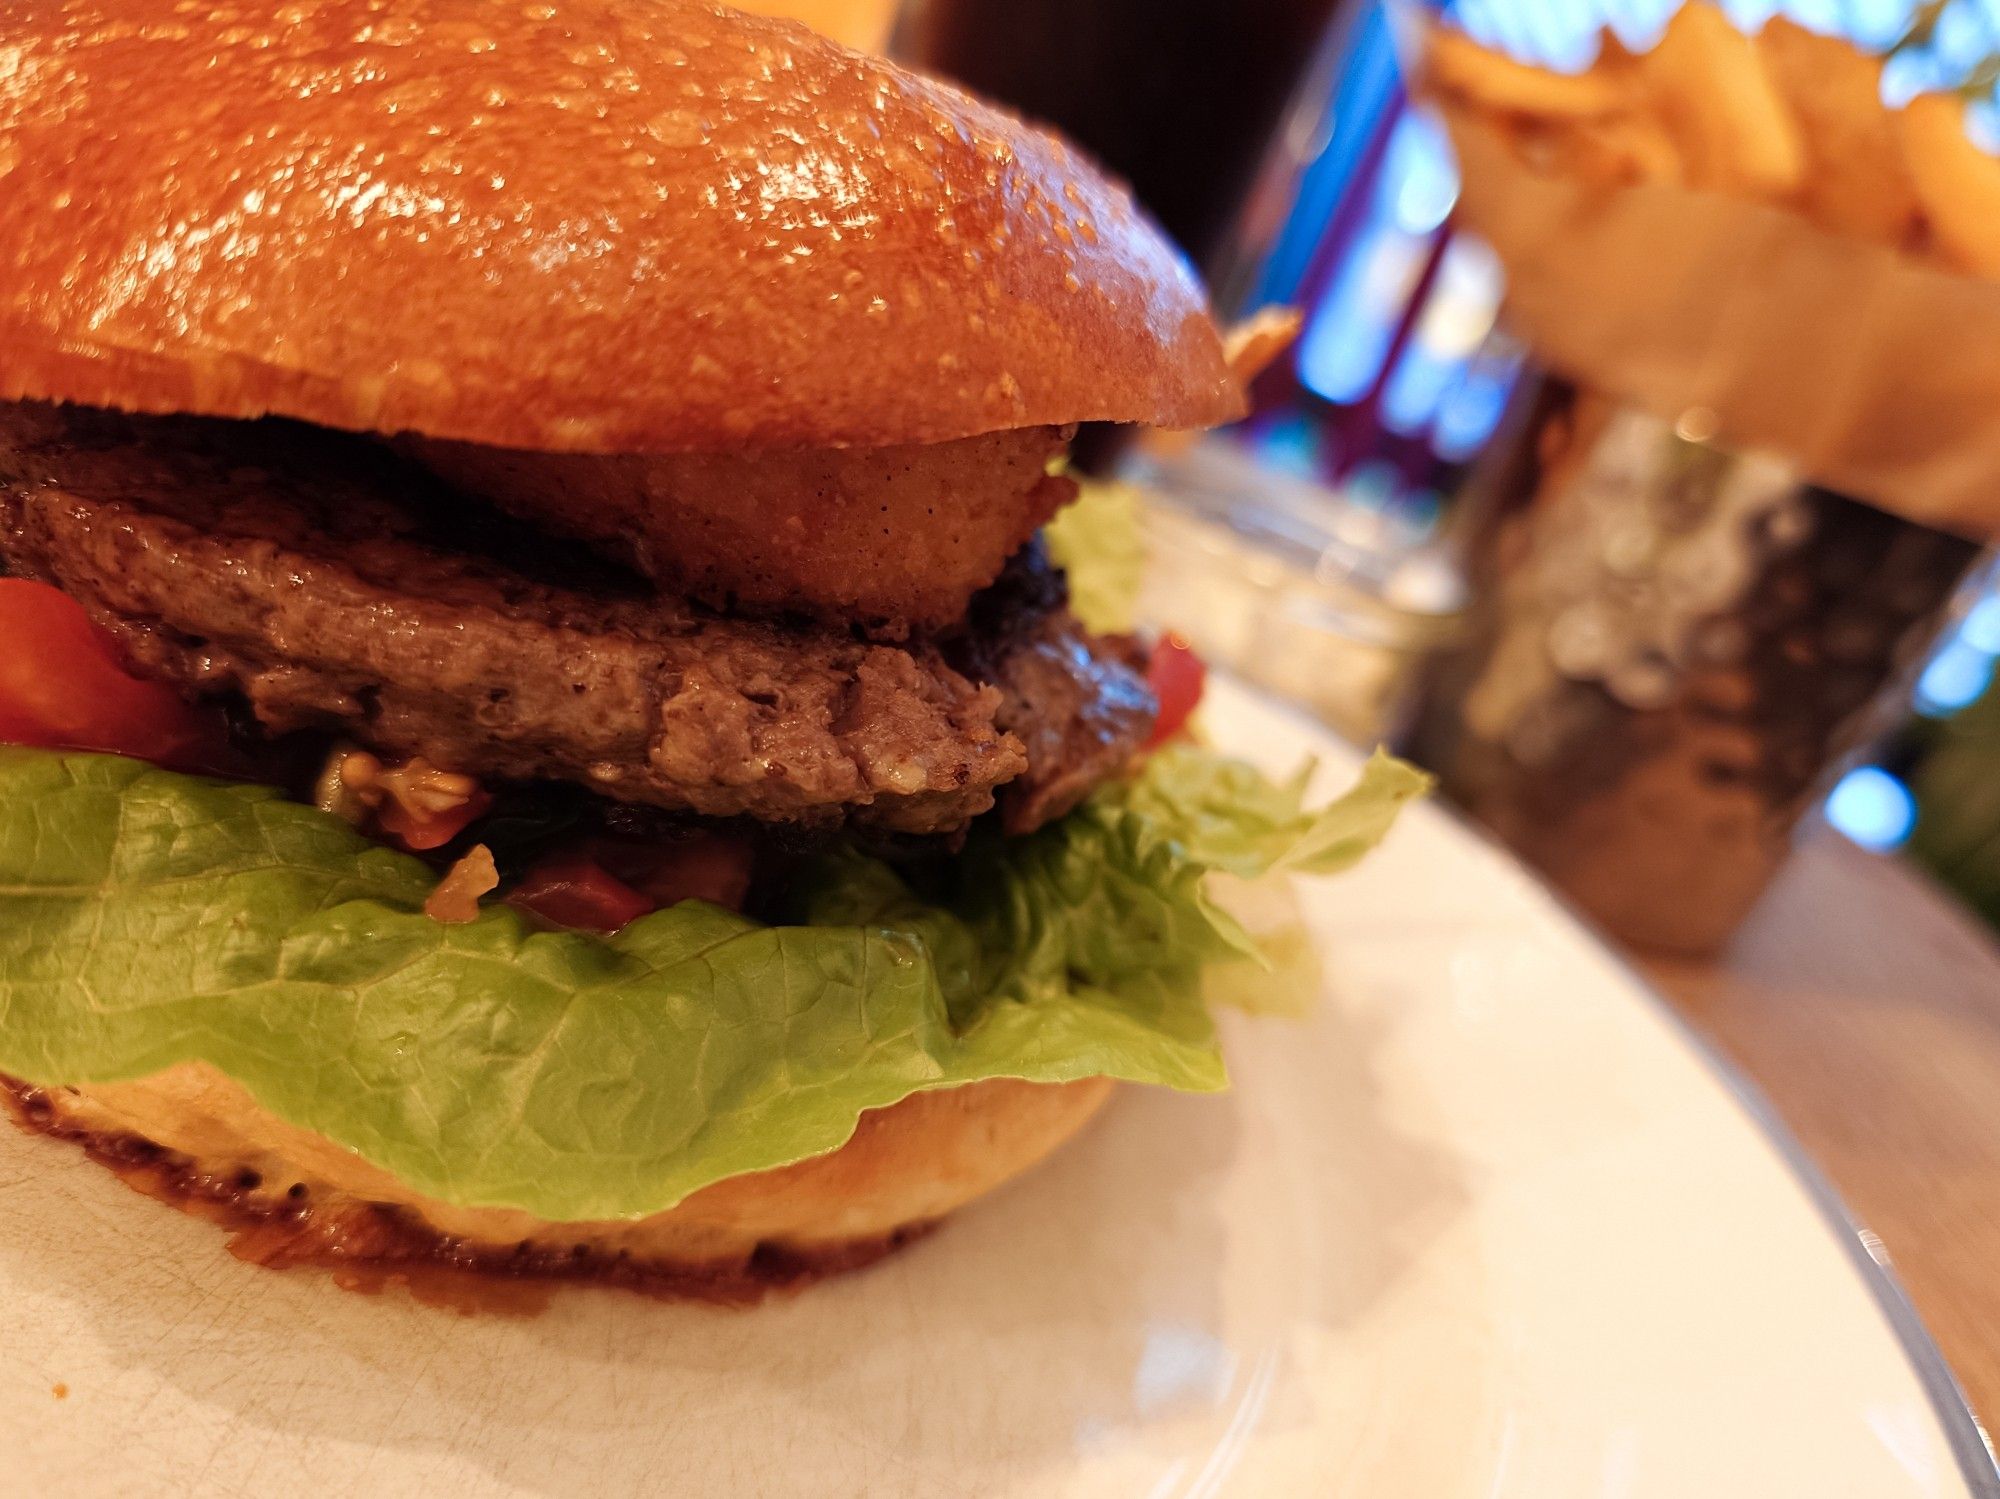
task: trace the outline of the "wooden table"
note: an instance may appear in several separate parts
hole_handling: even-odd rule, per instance
[[[1883,1240],[1898,1274],[1988,1430],[2000,1431],[2000,943],[1908,863],[1865,853],[1829,831],[1809,838],[1723,959],[1712,964],[1641,959],[1641,965],[1689,1018],[1757,1084],[1837,1188],[1854,1214]]]

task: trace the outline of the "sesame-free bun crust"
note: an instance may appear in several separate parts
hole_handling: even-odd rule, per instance
[[[37,1088],[0,1079],[20,1123],[80,1142],[111,1166],[144,1165],[150,1189],[277,1246],[258,1257],[279,1263],[428,1264],[517,1275],[609,1280],[721,1299],[740,1299],[869,1262],[923,1232],[953,1211],[1030,1168],[1084,1127],[1115,1089],[1105,1077],[1052,1086],[1001,1080],[915,1094],[888,1108],[867,1112],[847,1144],[828,1155],[716,1183],[664,1212],[631,1221],[553,1223],[513,1208],[451,1205],[426,1197],[330,1139],[278,1119],[232,1080],[203,1064],[184,1064],[130,1082]]]
[[[338,427],[566,452],[727,450],[759,446],[877,446],[1092,419],[1203,427],[1239,415],[1242,402],[1198,286],[1178,255],[1106,177],[1053,138],[953,91],[784,23],[679,0],[312,0],[147,8],[81,0],[0,8],[0,186],[0,396],[245,418],[274,413]]]

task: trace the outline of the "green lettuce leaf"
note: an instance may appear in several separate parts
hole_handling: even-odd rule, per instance
[[[1154,754],[1144,775],[1107,789],[1103,797],[1151,824],[1171,829],[1190,863],[1253,880],[1272,870],[1334,875],[1354,865],[1385,836],[1402,805],[1430,788],[1430,776],[1380,750],[1365,765],[1356,788],[1325,808],[1310,811],[1304,803],[1314,766],[1307,762],[1288,782],[1274,783],[1248,763],[1220,756],[1194,745],[1176,744]]]
[[[425,1193],[455,1204],[516,1206],[551,1220],[624,1218],[662,1210],[709,1183],[838,1148],[864,1112],[926,1089],[1001,1077],[1057,1082],[1096,1075],[1199,1091],[1226,1085],[1202,984],[1204,964],[1244,962],[1249,939],[1201,890],[1209,869],[1334,868],[1358,855],[1423,783],[1415,771],[1378,759],[1349,795],[1316,814],[1302,809],[1302,784],[1274,787],[1250,770],[1192,750],[1172,750],[1058,823],[1022,840],[978,834],[960,859],[919,887],[884,864],[851,854],[826,860],[800,887],[793,921],[769,926],[693,901],[639,920],[614,938],[538,930],[504,906],[448,927],[420,913],[435,880],[424,864],[369,843],[340,821],[263,788],[191,779],[114,757],[0,748],[0,1071],[43,1085],[118,1081],[199,1060],[234,1078],[281,1118],[331,1137]]]
[[[1135,628],[1147,557],[1138,493],[1129,486],[1081,479],[1079,499],[1059,513],[1043,530],[1052,559],[1067,571],[1071,609],[1089,629],[1102,633],[1127,633]]]

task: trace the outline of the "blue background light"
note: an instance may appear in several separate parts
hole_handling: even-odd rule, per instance
[[[1900,780],[1879,767],[1868,766],[1855,769],[1840,780],[1824,805],[1827,822],[1858,845],[1884,854],[1900,848],[1908,839],[1916,823],[1917,807],[1912,793]]]

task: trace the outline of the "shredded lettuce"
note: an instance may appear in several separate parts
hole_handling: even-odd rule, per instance
[[[420,914],[435,878],[422,863],[366,842],[343,822],[263,788],[193,779],[115,757],[0,748],[0,1071],[45,1086],[135,1079],[187,1061],[215,1066],[282,1118],[331,1137],[426,1194],[457,1204],[519,1207],[549,1220],[628,1218],[666,1209],[711,1182],[837,1149],[865,1111],[927,1089],[1002,1077],[1054,1082],[1099,1075],[1201,1092],[1226,1085],[1204,989],[1204,966],[1250,962],[1251,939],[1202,889],[1205,874],[1343,868],[1379,839],[1425,778],[1379,755],[1348,794],[1317,812],[1303,807],[1303,781],[1276,787],[1251,769],[1192,749],[1171,749],[1039,834],[1007,841],[983,831],[928,884],[854,853],[828,859],[805,880],[785,924],[767,925],[694,901],[645,917],[613,938],[537,930],[504,906],[452,927]]]

